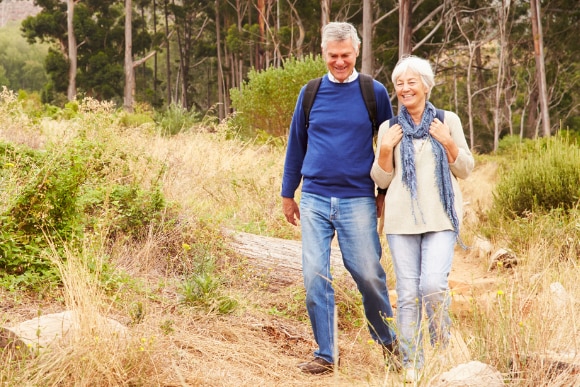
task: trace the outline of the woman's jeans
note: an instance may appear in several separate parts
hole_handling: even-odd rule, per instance
[[[387,234],[387,239],[391,253],[396,276],[397,304],[397,326],[404,367],[411,367],[422,368],[424,361],[422,338],[422,309],[424,304],[428,320],[428,325],[431,346],[439,345],[442,349],[448,346],[451,322],[449,316],[449,307],[450,303],[448,283],[448,276],[451,269],[456,239],[456,235],[452,230],[411,235]]]
[[[362,300],[370,332],[373,339],[383,345],[391,344],[395,338],[394,333],[386,323],[385,318],[392,318],[393,314],[386,285],[386,275],[380,261],[382,251],[377,231],[376,203],[374,197],[343,198],[325,197],[303,192],[300,201],[300,216],[302,239],[303,276],[306,293],[306,304],[315,339],[319,347],[314,353],[315,357],[320,357],[329,362],[334,362],[334,344],[335,340],[334,323],[335,296],[330,266],[331,242],[336,232],[345,267],[349,271],[362,295]]]

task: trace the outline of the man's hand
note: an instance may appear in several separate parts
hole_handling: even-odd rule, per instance
[[[296,226],[297,224],[297,220],[300,220],[300,211],[298,205],[294,199],[295,198],[290,198],[282,197],[283,212],[287,221],[292,224]]]

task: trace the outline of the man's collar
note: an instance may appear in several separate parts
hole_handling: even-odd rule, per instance
[[[356,80],[358,76],[358,72],[354,68],[353,71],[351,75],[343,82],[342,83],[346,83],[352,82]],[[331,72],[329,70],[328,75],[328,79],[332,82],[337,83],[341,83],[333,76]]]

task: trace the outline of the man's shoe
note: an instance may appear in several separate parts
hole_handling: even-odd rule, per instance
[[[396,372],[398,372],[402,369],[402,365],[399,358],[399,351],[398,344],[396,341],[387,345],[383,345],[382,348],[385,364],[390,369]]]
[[[302,372],[310,374],[316,374],[320,375],[329,373],[333,371],[333,363],[327,361],[319,357],[315,357],[314,359],[308,362],[299,364],[298,366]]]

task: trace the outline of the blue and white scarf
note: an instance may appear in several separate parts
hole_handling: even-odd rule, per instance
[[[420,124],[416,126],[405,106],[400,107],[399,122],[403,130],[403,137],[401,143],[402,167],[402,177],[403,183],[408,189],[413,200],[417,201],[417,182],[415,164],[415,150],[413,142],[414,139],[429,139],[431,142],[436,166],[435,171],[440,198],[446,212],[452,224],[453,230],[457,236],[459,232],[459,223],[455,209],[454,202],[454,194],[451,177],[451,173],[449,167],[446,152],[442,144],[429,135],[429,128],[436,115],[436,108],[429,102],[427,102]],[[414,206],[412,206],[414,216]]]

